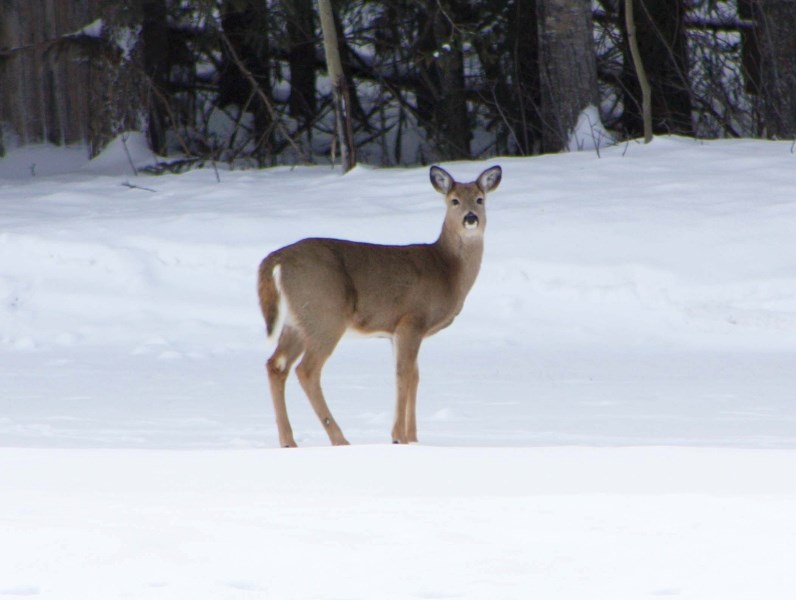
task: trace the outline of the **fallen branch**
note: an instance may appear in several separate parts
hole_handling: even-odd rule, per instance
[[[133,189],[137,189],[151,192],[156,194],[157,190],[150,188],[133,184],[132,185],[129,181],[125,181],[120,184],[120,185]]]

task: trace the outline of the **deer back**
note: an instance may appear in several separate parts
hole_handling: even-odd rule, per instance
[[[321,335],[336,336],[347,328],[370,334],[392,334],[400,323],[410,323],[424,335],[429,335],[448,325],[459,312],[480,268],[483,251],[483,235],[486,222],[485,195],[497,186],[500,180],[500,166],[484,171],[476,182],[462,184],[454,181],[443,169],[431,167],[431,180],[434,187],[445,196],[446,212],[440,237],[435,243],[392,246],[322,238],[308,238],[278,250],[267,257],[261,268],[261,303],[267,316],[269,301],[272,309],[275,301],[262,297],[271,289],[278,289],[283,296],[289,314],[285,317],[310,338]],[[267,281],[278,265],[278,281],[270,285]]]

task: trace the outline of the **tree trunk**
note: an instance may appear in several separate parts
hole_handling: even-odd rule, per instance
[[[651,90],[639,49],[636,32],[633,0],[625,0],[625,21],[627,41],[641,91],[642,99],[642,110],[643,132],[645,143],[650,143],[653,137],[652,122],[651,97]]]
[[[769,138],[788,139],[796,137],[796,0],[766,0],[754,3],[755,28],[754,32],[760,54],[759,74],[760,78],[759,90],[762,97],[762,113],[765,132]]]
[[[150,148],[157,154],[163,156],[167,155],[166,136],[168,125],[168,80],[171,69],[168,35],[167,9],[165,0],[142,0],[143,21],[142,32],[144,69],[148,78],[147,92],[148,126],[147,135]]]
[[[464,76],[464,61],[461,34],[450,21],[451,12],[437,11],[434,20],[434,37],[437,43],[433,63],[436,72],[438,101],[436,114],[439,134],[438,144],[445,159],[471,159],[470,150],[471,131],[467,106]]]
[[[539,111],[539,48],[537,32],[536,0],[516,0],[508,4],[504,0],[490,0],[478,4],[482,12],[469,14],[468,31],[479,31],[482,27],[488,30],[469,37],[477,53],[484,77],[472,87],[478,93],[472,100],[485,108],[486,117],[489,121],[488,127],[494,134],[493,149],[499,154],[529,155],[539,153],[541,134]]]
[[[143,20],[140,2],[101,2],[103,23],[102,34],[104,52],[93,59],[95,67],[90,74],[91,101],[88,108],[90,112],[89,146],[91,156],[96,156],[113,138],[126,131],[147,131],[147,89],[144,74],[143,42],[140,35]]]
[[[269,51],[267,30],[268,8],[266,4],[257,0],[224,0],[222,5],[221,22],[227,44],[222,43],[224,61],[219,79],[218,105],[236,104],[242,112],[250,112],[254,118],[254,126],[251,135],[255,155],[260,166],[264,166],[274,155],[274,138],[275,126],[267,103],[271,102]]]
[[[441,0],[426,0],[418,14],[417,31],[414,60],[418,75],[417,104],[419,121],[429,134],[436,160],[470,159],[471,130],[464,79],[464,63],[461,32],[452,21],[456,16],[449,3]]]
[[[0,119],[11,134],[9,146],[49,141],[56,144],[81,142],[86,138],[88,114],[86,110],[87,64],[76,68],[76,56],[72,48],[61,45],[56,58],[54,50],[64,35],[76,30],[90,21],[96,7],[78,7],[69,2],[65,7],[54,1],[31,0],[27,2],[3,2],[0,32],[0,46],[4,51],[0,63]],[[67,104],[84,109],[78,118],[62,119]],[[52,88],[60,85],[63,89],[57,91]]]
[[[332,94],[335,113],[336,130],[340,148],[344,173],[356,166],[356,156],[351,119],[348,91],[341,63],[336,29],[330,0],[318,0],[319,12],[322,30],[328,74],[332,84]]]
[[[517,0],[513,22],[508,24],[512,42],[512,61],[514,86],[513,93],[513,102],[517,107],[517,118],[521,125],[516,128],[518,134],[518,143],[522,154],[529,155],[538,152],[541,145],[540,86],[539,40],[538,18],[536,0]]]
[[[309,130],[308,125],[316,118],[316,71],[314,16],[312,0],[282,0],[287,19],[288,53],[288,61],[290,69],[290,88],[289,107],[291,116],[302,121],[305,127]]]
[[[556,152],[567,149],[570,136],[582,111],[591,105],[598,106],[597,74],[593,40],[591,4],[589,0],[537,0],[539,22],[542,138],[542,152]]]
[[[55,144],[88,144],[90,157],[96,156],[112,138],[127,130],[140,130],[146,126],[142,52],[137,35],[141,27],[140,6],[136,3],[113,3],[94,0],[83,2],[65,2],[58,0],[30,0],[3,3],[3,25],[0,29],[0,48],[5,48],[0,65],[0,119],[21,145],[46,141]]]
[[[673,0],[666,2],[659,0],[632,0],[637,43],[640,57],[651,88],[651,107],[653,132],[658,134],[675,133],[693,135],[691,95],[688,79],[688,58],[684,22],[685,10],[683,0]],[[625,38],[625,55],[623,76],[624,104],[623,125],[630,136],[643,134],[643,102],[641,88],[634,62],[627,40],[626,18],[619,19],[623,25]],[[622,2],[620,12],[624,13],[626,4]]]
[[[755,27],[741,29],[740,33],[741,43],[742,72],[744,80],[744,90],[751,95],[759,95],[761,91],[760,60],[760,50]],[[738,16],[742,21],[752,22],[756,19],[755,10],[756,0],[738,0]]]

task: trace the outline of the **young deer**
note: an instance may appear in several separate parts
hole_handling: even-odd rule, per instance
[[[296,372],[300,383],[334,446],[348,443],[328,408],[320,385],[321,369],[346,330],[389,336],[393,342],[397,365],[397,402],[392,438],[395,443],[417,442],[416,393],[419,380],[417,358],[422,340],[449,325],[460,311],[479,271],[483,250],[483,236],[486,223],[485,196],[499,185],[502,173],[500,166],[487,169],[473,183],[458,183],[444,170],[435,166],[430,169],[431,183],[436,190],[445,195],[446,213],[441,233],[436,243],[390,246],[331,239],[305,239],[271,253],[260,264],[258,286],[259,298],[269,337],[278,339],[277,347],[266,364],[281,447],[296,447],[286,410],[285,384],[290,367],[303,355]]]

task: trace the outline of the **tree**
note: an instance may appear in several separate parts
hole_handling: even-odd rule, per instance
[[[658,0],[632,0],[635,27],[639,53],[651,90],[651,110],[653,131],[658,134],[676,133],[689,135],[693,133],[691,93],[688,78],[689,70],[684,18],[686,11],[683,0],[673,0],[666,2]],[[625,56],[622,80],[624,89],[624,113],[622,121],[625,130],[632,136],[643,134],[643,119],[641,86],[627,40],[627,29],[625,28]],[[622,3],[620,10],[622,14],[626,4]],[[627,23],[623,14],[621,23]]]
[[[286,30],[288,41],[288,59],[290,83],[289,107],[291,116],[301,121],[305,130],[310,131],[310,126],[316,117],[317,110],[316,93],[316,69],[314,13],[312,0],[283,0],[283,5],[286,15]]]
[[[6,0],[0,3],[0,84],[0,152],[21,142],[85,143],[93,156],[123,130],[146,131],[151,148],[161,156],[179,152],[166,167],[181,168],[210,159],[239,165],[301,163],[339,148],[348,169],[357,158],[387,165],[510,154],[526,155],[566,149],[580,114],[591,105],[599,106],[602,123],[632,137],[642,133],[644,96],[648,96],[654,132],[718,136],[765,135],[779,138],[796,136],[796,0],[661,1],[645,0],[402,0],[246,0],[80,0]],[[627,6],[632,8],[639,59],[632,58]],[[319,75],[327,67],[334,83],[331,95]],[[643,93],[638,66],[649,78],[650,94]]]
[[[625,0],[625,23],[627,42],[641,92],[642,100],[642,111],[643,131],[645,143],[649,143],[652,139],[652,124],[651,91],[643,61],[641,56],[637,39],[634,12],[633,0]]]
[[[167,100],[169,71],[171,67],[166,0],[142,0],[142,21],[141,40],[143,47],[143,63],[148,85],[146,106],[148,111],[147,134],[150,147],[156,154],[165,156],[167,152],[168,106]]]
[[[97,155],[112,138],[129,129],[140,129],[146,122],[145,86],[142,47],[136,35],[142,25],[140,3],[111,3],[98,0],[76,3],[64,3],[57,0],[32,0],[28,2],[4,2],[2,7],[3,26],[0,32],[0,116],[21,144],[47,142],[58,144],[86,143],[91,156]]]
[[[539,22],[541,101],[542,139],[542,152],[554,152],[567,149],[568,141],[582,111],[591,105],[598,106],[597,76],[592,33],[591,4],[589,0],[538,0],[537,6]]]
[[[337,137],[340,147],[344,173],[356,166],[356,149],[354,144],[350,110],[350,99],[340,57],[336,27],[330,0],[318,0],[319,11],[328,73],[332,84],[332,91]]]
[[[538,152],[541,142],[539,62],[539,49],[536,10],[536,0],[515,0],[509,3],[499,0],[492,0],[481,13],[473,40],[483,72],[483,84],[477,88],[477,99],[484,108],[487,116],[489,130],[495,133],[495,150],[501,153],[515,153],[529,155]]]
[[[796,0],[766,0],[759,2],[747,2],[754,24],[752,33],[755,51],[747,65],[751,73],[752,91],[762,99],[762,116],[765,134],[769,137],[782,139],[796,137]]]
[[[452,3],[438,0],[425,0],[418,24],[417,52],[415,60],[419,71],[420,82],[417,100],[419,113],[424,117],[422,122],[431,135],[439,160],[469,159],[471,134],[464,78],[463,36],[460,16]]]
[[[270,57],[267,31],[268,9],[266,3],[255,0],[223,0],[221,16],[223,61],[219,81],[218,105],[236,104],[239,110],[238,120],[242,119],[242,113],[249,112],[253,115],[253,126],[250,137],[253,144],[253,153],[260,165],[264,165],[275,154],[274,139],[275,127],[269,107],[271,99]]]
[[[88,74],[93,64],[75,65],[75,58],[81,54],[77,31],[97,15],[95,6],[78,6],[71,3],[64,11],[54,11],[55,0],[3,3],[0,32],[0,106],[3,122],[20,144],[48,142],[60,144],[86,141],[88,126]],[[41,17],[49,10],[54,18],[45,20]],[[92,40],[85,39],[85,45],[89,45]]]
[[[512,77],[511,91],[509,101],[502,104],[507,108],[517,106],[514,130],[517,137],[517,152],[526,155],[536,154],[541,146],[541,116],[539,111],[541,86],[540,79],[538,22],[536,0],[515,0],[515,13],[508,16],[508,29],[506,42],[509,52]]]
[[[140,131],[148,129],[147,100],[144,61],[143,42],[140,36],[143,20],[141,2],[123,3],[100,3],[102,24],[97,52],[91,59],[93,68],[89,80],[90,98],[86,108],[89,112],[89,147],[91,157],[98,155],[112,139],[126,131]]]

